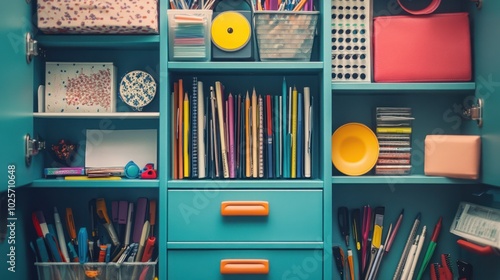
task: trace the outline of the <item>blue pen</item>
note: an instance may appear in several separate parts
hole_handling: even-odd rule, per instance
[[[303,140],[304,136],[303,131],[303,102],[302,93],[298,93],[298,106],[297,127],[297,168],[296,172],[297,178],[302,178],[303,176],[303,167],[302,169],[303,163],[303,146],[304,148]]]
[[[282,93],[283,113],[283,125],[282,127],[284,131],[283,144],[283,178],[290,178],[290,128],[289,111],[288,113],[289,105],[288,107],[289,98],[287,98],[287,90],[286,81],[283,77]]]
[[[268,174],[268,178],[272,178],[274,177],[273,168],[274,168],[273,163],[273,140],[272,113],[272,109],[271,96],[267,94],[266,98],[267,126],[267,156],[268,162],[267,166]]]
[[[111,248],[111,244],[107,244],[105,259],[105,261],[107,264],[110,260],[110,254]]]
[[[41,263],[42,262],[49,262],[49,257],[47,249],[43,238],[41,237],[40,237],[36,239],[36,243]]]
[[[80,264],[82,264],[88,262],[88,235],[87,231],[85,227],[81,227],[79,231],[78,236],[78,245],[79,243],[78,250],[78,255]]]
[[[52,260],[55,262],[62,262],[62,259],[57,245],[55,236],[50,233],[50,232],[45,235],[45,239],[49,252],[50,250],[50,255],[52,256]]]

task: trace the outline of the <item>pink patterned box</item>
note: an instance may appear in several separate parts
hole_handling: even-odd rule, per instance
[[[78,34],[82,33],[95,34],[137,34],[158,33],[158,14],[157,9],[158,5],[157,0],[39,0],[37,4],[38,22],[38,28],[45,33],[59,33]]]
[[[45,113],[110,113],[116,111],[116,67],[111,63],[84,63],[62,62],[47,62],[45,76]]]

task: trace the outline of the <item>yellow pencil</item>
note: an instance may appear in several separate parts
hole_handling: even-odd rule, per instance
[[[188,94],[186,93],[185,92],[183,104],[184,106],[183,111],[184,135],[183,139],[184,141],[183,145],[184,157],[184,177],[189,177],[190,175],[189,158],[189,145],[188,147],[189,139],[189,107],[189,103]]]
[[[291,178],[296,178],[297,170],[296,171],[297,165],[297,121],[298,93],[295,87],[294,87],[292,91],[292,132],[291,147],[292,151],[291,164]]]
[[[250,112],[250,99],[248,91],[247,90],[245,101],[245,148],[246,170],[246,177],[248,178],[252,176],[251,166],[251,162],[250,137],[250,122],[249,118]]]
[[[258,178],[258,170],[257,166],[258,162],[258,155],[257,134],[257,129],[258,131],[257,122],[257,108],[258,106],[257,101],[257,97],[256,92],[254,87],[252,95],[252,155],[253,153],[252,162],[252,175],[254,178]]]

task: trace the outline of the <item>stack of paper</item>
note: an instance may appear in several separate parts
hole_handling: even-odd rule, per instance
[[[377,126],[376,130],[380,148],[379,156],[375,170],[376,174],[381,175],[406,175],[410,174],[411,168],[411,138],[413,117],[411,108],[403,107],[378,107],[376,110],[376,122]]]
[[[176,58],[203,58],[206,56],[208,47],[206,43],[205,33],[206,29],[206,21],[204,17],[196,16],[178,15],[174,18],[176,25],[174,32],[173,49],[173,56]]]

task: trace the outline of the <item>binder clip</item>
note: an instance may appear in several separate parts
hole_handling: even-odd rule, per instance
[[[441,264],[439,263],[433,263],[430,268],[430,279],[433,280],[453,280],[453,273],[451,267],[450,258],[450,254],[442,254],[441,257]]]
[[[154,168],[154,164],[150,163],[149,163],[142,169],[140,177],[143,179],[156,179],[157,177],[157,173],[155,169]]]

